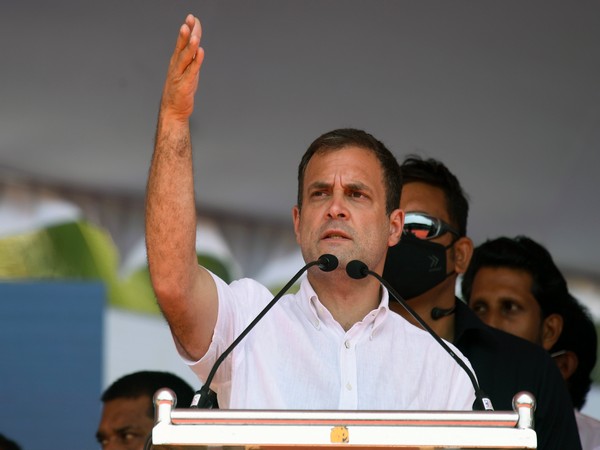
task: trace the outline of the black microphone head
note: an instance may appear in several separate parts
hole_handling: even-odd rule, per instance
[[[319,263],[318,266],[321,270],[325,272],[329,272],[335,270],[338,266],[339,262],[337,257],[331,254],[323,254],[318,259]]]
[[[455,306],[452,307],[447,309],[436,307],[432,308],[430,315],[433,320],[438,320],[442,318],[450,315],[454,313],[455,311]]]
[[[365,278],[368,274],[368,268],[366,264],[361,261],[357,260],[353,260],[348,263],[346,267],[346,271],[349,276],[354,279],[360,279]]]

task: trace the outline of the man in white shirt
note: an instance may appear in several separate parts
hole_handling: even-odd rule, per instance
[[[390,151],[370,134],[354,129],[341,129],[320,136],[309,148],[300,163],[298,177],[298,203],[293,209],[294,232],[306,263],[316,261],[323,253],[337,256],[340,267],[327,273],[312,265],[298,295],[285,295],[224,362],[211,386],[217,392],[220,408],[263,409],[336,409],[407,410],[470,409],[475,398],[469,377],[429,335],[389,311],[387,293],[373,276],[357,280],[348,277],[345,267],[352,260],[361,260],[371,270],[381,275],[388,247],[399,242],[404,218],[398,204],[401,188],[399,165]],[[267,288],[247,278],[228,285],[197,263],[195,248],[196,219],[189,119],[192,113],[204,51],[200,46],[201,29],[199,20],[190,14],[181,28],[169,67],[161,101],[154,152],[148,183],[146,217],[146,237],[150,275],[160,305],[181,355],[203,381],[217,358],[272,298]]]

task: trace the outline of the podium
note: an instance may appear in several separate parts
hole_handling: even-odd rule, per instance
[[[459,449],[537,449],[537,438],[533,426],[533,415],[536,400],[528,392],[519,392],[513,399],[513,411],[319,411],[297,410],[228,410],[174,409],[176,401],[175,395],[168,388],[157,391],[154,398],[156,415],[156,422],[152,432],[152,449],[161,450],[207,449],[254,450],[267,449],[271,450],[321,448],[328,447],[358,450],[384,447],[416,450]]]

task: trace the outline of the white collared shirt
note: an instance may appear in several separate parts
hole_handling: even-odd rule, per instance
[[[380,306],[345,332],[319,300],[306,277],[298,293],[283,296],[225,360],[218,370],[211,386],[217,393],[220,407],[224,409],[396,410],[471,410],[475,398],[473,387],[466,373],[428,333],[414,326],[388,308],[388,292],[384,290]],[[244,279],[228,284],[213,275],[217,285],[219,300],[218,318],[210,348],[201,360],[196,362],[186,361],[203,383],[215,361],[274,296],[268,289],[254,280]],[[468,360],[450,343],[451,349],[469,365]]]

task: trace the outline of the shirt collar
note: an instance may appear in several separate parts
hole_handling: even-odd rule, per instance
[[[318,329],[321,322],[333,321],[332,315],[320,301],[317,295],[306,276],[301,282],[300,288],[297,294],[296,293],[302,309],[309,320]],[[380,302],[377,308],[371,312],[367,314],[363,320],[365,324],[372,324],[372,331],[379,327],[390,313],[389,306],[389,295],[387,289],[381,289],[382,292]]]

